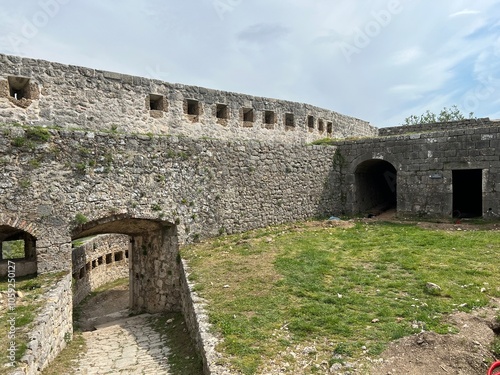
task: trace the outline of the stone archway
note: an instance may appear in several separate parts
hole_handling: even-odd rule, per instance
[[[143,312],[154,313],[168,311],[181,311],[180,284],[180,268],[178,242],[176,226],[165,221],[149,219],[141,219],[124,216],[113,216],[84,224],[74,230],[72,240],[99,234],[112,233],[130,235],[129,258],[129,277],[130,297],[129,308],[136,313]]]
[[[36,252],[36,238],[29,233],[19,228],[8,225],[0,225],[0,277],[5,277],[8,273],[9,264],[15,264],[15,273],[17,277],[31,275],[36,275],[38,270]]]
[[[397,172],[394,166],[390,163],[384,160],[378,159],[369,159],[358,164],[355,170],[355,212],[365,214],[372,214],[376,215],[390,209],[397,209]]]

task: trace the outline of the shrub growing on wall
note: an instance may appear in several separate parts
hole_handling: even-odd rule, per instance
[[[412,115],[406,118],[405,119],[403,125],[413,125],[433,123],[440,122],[445,122],[458,121],[467,119],[461,112],[457,106],[453,105],[451,108],[444,107],[438,115],[428,110],[424,113],[419,116],[415,115]],[[470,112],[468,118],[469,119],[475,118],[473,112]]]

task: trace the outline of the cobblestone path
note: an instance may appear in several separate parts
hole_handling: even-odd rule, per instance
[[[162,341],[159,334],[148,324],[148,318],[154,315],[144,314],[137,316],[126,318],[98,326],[96,330],[83,333],[87,346],[87,352],[79,357],[77,369],[73,375],[99,375],[110,374],[157,375],[170,374],[167,362],[167,357],[169,350]]]

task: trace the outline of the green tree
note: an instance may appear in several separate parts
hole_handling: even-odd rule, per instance
[[[415,115],[412,115],[406,118],[405,119],[403,125],[412,125],[432,123],[439,122],[446,122],[457,121],[466,119],[466,118],[455,104],[451,108],[444,107],[438,115],[428,110],[419,116]],[[469,119],[475,118],[473,112],[470,112],[468,118]]]
[[[24,240],[15,240],[11,241],[8,241],[2,242],[2,258],[5,259],[17,259],[24,258],[25,256],[24,244]]]

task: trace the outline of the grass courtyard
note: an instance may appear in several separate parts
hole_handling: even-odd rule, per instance
[[[454,332],[455,328],[447,324],[444,318],[454,311],[469,311],[489,304],[492,298],[500,296],[500,265],[497,256],[500,252],[500,231],[476,226],[473,230],[451,225],[443,229],[426,229],[411,223],[357,222],[352,225],[338,225],[326,222],[306,222],[257,230],[244,234],[225,236],[185,247],[181,255],[188,260],[197,293],[209,301],[207,308],[213,329],[224,338],[218,349],[224,354],[225,364],[244,374],[256,374],[279,357],[280,362],[292,364],[300,358],[310,357],[311,361],[329,366],[336,362],[354,361],[363,357],[377,357],[392,340],[425,330],[440,333]],[[426,288],[427,283],[437,284],[441,289]],[[315,373],[315,366],[306,371]]]

